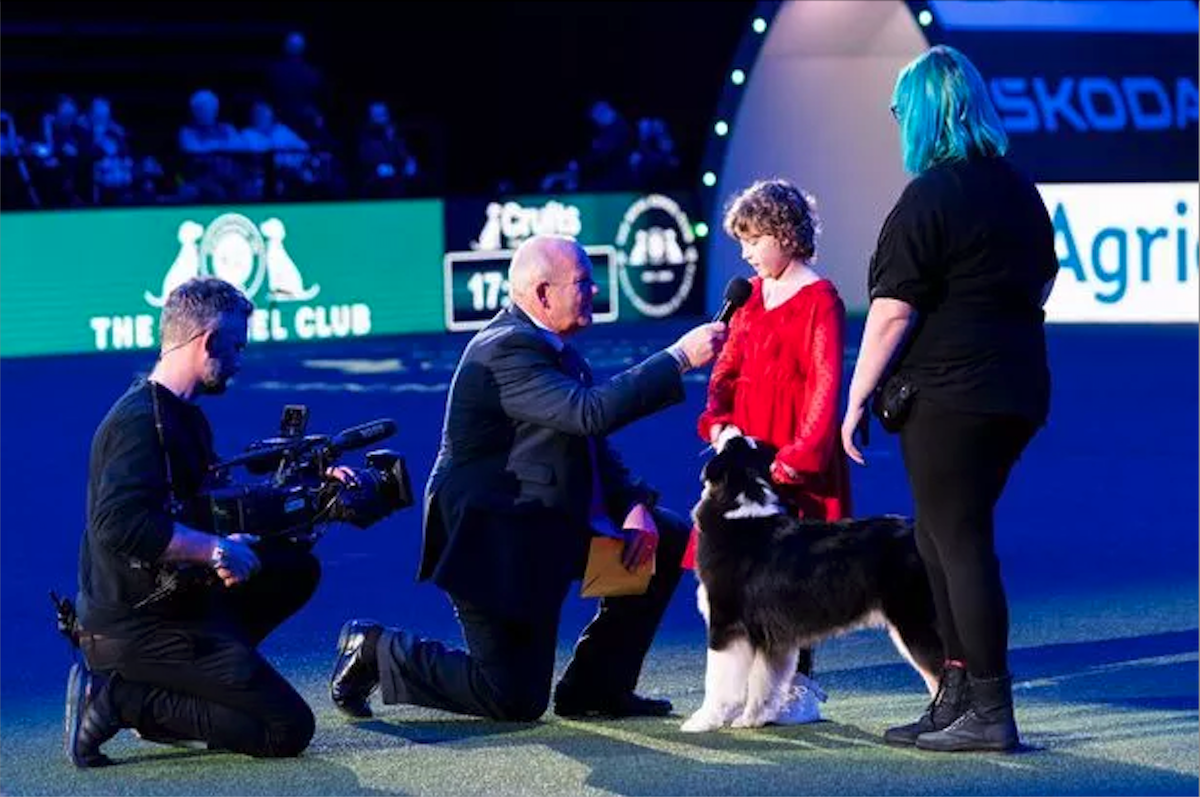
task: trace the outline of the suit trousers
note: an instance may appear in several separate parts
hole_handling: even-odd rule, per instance
[[[400,629],[387,629],[380,638],[377,650],[382,699],[387,704],[411,704],[504,721],[535,721],[545,712],[550,700],[562,598],[535,616],[512,619],[489,607],[472,604],[450,595],[463,632],[466,650],[455,649]],[[655,574],[645,594],[601,599],[597,613],[581,634],[558,687],[557,695],[569,694],[572,702],[597,703],[633,692],[655,633],[683,572],[678,566],[690,532],[690,524],[673,512],[659,508],[652,512],[660,534]]]
[[[164,620],[134,635],[83,632],[81,646],[91,669],[108,672],[111,698],[124,727],[136,728],[144,737],[163,740],[200,740],[212,748],[262,757],[291,757],[306,749],[315,729],[314,715],[301,696],[257,651],[257,645],[274,629],[303,606],[313,594],[321,577],[318,560],[306,549],[286,543],[268,543],[257,550],[262,568],[247,581],[220,595],[214,615],[197,622]]]

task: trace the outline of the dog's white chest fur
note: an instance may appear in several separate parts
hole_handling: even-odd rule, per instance
[[[760,518],[784,514],[784,509],[780,504],[777,496],[766,481],[759,479],[758,483],[762,486],[764,495],[762,501],[756,501],[750,498],[744,493],[739,493],[736,497],[737,506],[725,512],[723,517],[730,519]]]

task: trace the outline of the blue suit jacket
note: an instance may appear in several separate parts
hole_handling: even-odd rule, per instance
[[[572,579],[580,577],[591,535],[589,524],[593,480],[588,438],[594,440],[606,511],[618,526],[633,503],[655,504],[656,493],[634,480],[604,438],[611,432],[684,399],[682,380],[674,359],[664,351],[596,386],[572,373],[550,341],[516,306],[502,311],[468,343],[456,370],[449,392],[440,449],[425,492],[423,549],[419,580],[431,579],[450,594],[491,611],[522,618],[557,610]]]

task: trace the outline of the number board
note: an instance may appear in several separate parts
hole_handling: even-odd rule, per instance
[[[448,331],[467,331],[480,329],[502,308],[509,305],[509,287],[507,272],[514,250],[447,252],[444,257],[444,300],[446,327]],[[617,264],[615,247],[608,245],[592,245],[584,247],[593,265],[593,277],[597,286],[597,292],[593,299],[593,322],[612,322],[618,318],[618,309],[616,273]]]

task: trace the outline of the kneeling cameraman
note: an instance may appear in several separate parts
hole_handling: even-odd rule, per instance
[[[271,538],[260,543],[248,534],[222,537],[189,528],[187,502],[202,488],[209,465],[216,461],[210,424],[194,402],[201,394],[220,394],[240,365],[253,305],[235,286],[214,277],[194,278],[172,291],[160,315],[161,354],[148,379],[136,381],[113,406],[95,433],[90,458],[86,528],[79,555],[78,638],[87,663],[73,665],[68,686],[65,747],[69,759],[80,768],[112,763],[99,749],[122,728],[133,728],[145,740],[164,743],[201,742],[213,748],[263,757],[296,756],[309,745],[315,719],[304,699],[255,649],[264,638],[310,599],[320,578],[319,564],[306,545]],[[205,575],[214,570],[220,586],[187,576]]]

